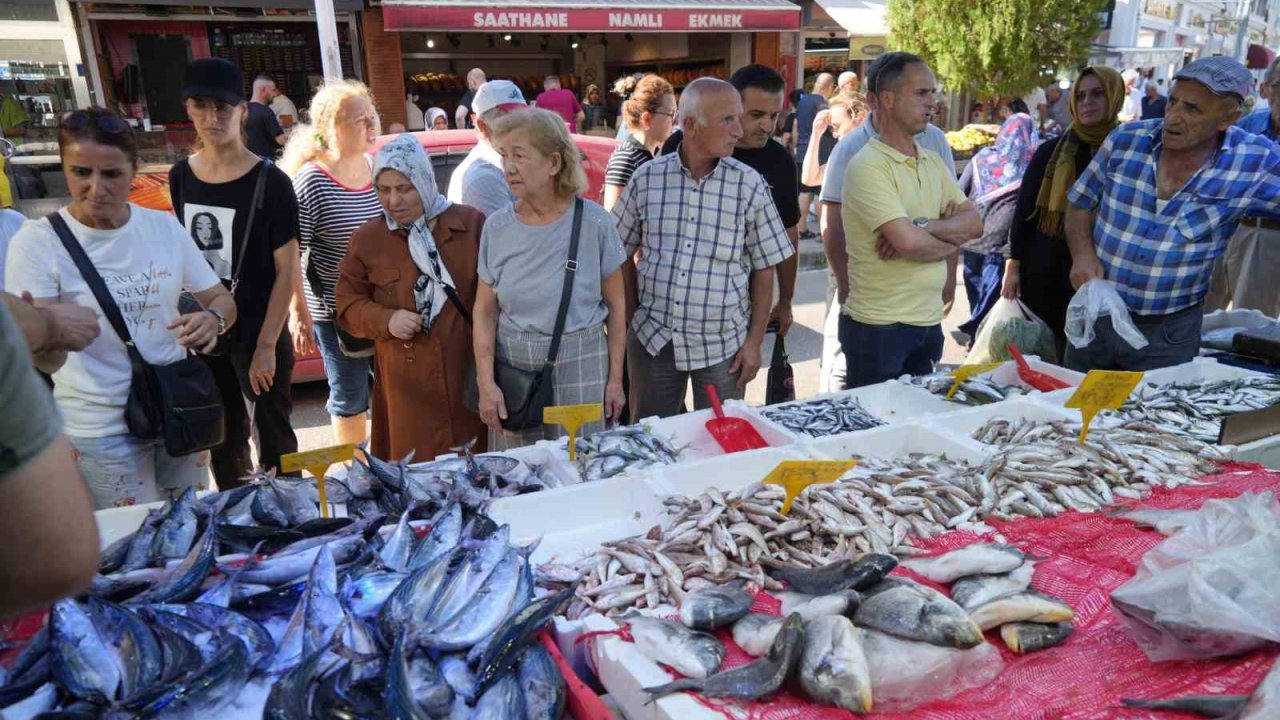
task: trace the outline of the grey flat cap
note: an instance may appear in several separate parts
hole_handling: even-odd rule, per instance
[[[1233,94],[1242,100],[1250,95],[1254,80],[1244,65],[1234,58],[1222,56],[1214,56],[1197,60],[1183,67],[1175,76],[1175,80],[1180,79],[1194,80],[1204,85],[1215,94],[1222,95]]]

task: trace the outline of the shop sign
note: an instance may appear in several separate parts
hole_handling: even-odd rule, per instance
[[[873,59],[882,55],[887,51],[887,38],[883,36],[850,36],[849,41],[849,60]]]
[[[753,10],[749,9],[714,11],[692,10],[655,10],[640,8],[629,10],[602,8],[548,8],[540,10],[477,10],[473,7],[425,6],[397,6],[383,5],[384,28],[388,30],[421,30],[426,29],[488,31],[554,31],[577,32],[777,30],[799,29],[799,10]]]

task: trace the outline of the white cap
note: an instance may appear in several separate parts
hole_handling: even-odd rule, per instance
[[[839,75],[837,87],[842,87],[848,83],[857,79],[857,74],[852,71],[845,71]]]
[[[1139,72],[1131,68],[1125,70],[1121,73],[1122,79],[1127,83],[1135,82],[1139,76]]]
[[[526,106],[527,104],[521,91],[515,84],[506,80],[489,80],[482,85],[476,93],[472,102],[472,110],[477,115],[482,115],[491,110],[497,108],[509,109],[515,106]]]

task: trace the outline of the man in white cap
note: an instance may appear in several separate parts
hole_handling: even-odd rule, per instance
[[[839,93],[851,93],[858,92],[860,88],[858,74],[852,71],[845,71],[839,75],[837,84]]]
[[[1137,90],[1136,85],[1139,75],[1138,71],[1131,68],[1120,73],[1125,83],[1125,99],[1118,117],[1121,123],[1131,122],[1141,118],[1141,93]]]
[[[1137,350],[1117,334],[1109,318],[1097,320],[1094,340],[1084,347],[1069,346],[1065,364],[1080,371],[1095,369],[1143,371],[1187,362],[1198,355],[1204,302],[1214,264],[1244,217],[1275,217],[1280,206],[1280,146],[1235,126],[1253,82],[1250,73],[1237,59],[1211,56],[1191,63],[1177,72],[1164,117],[1125,125],[1111,132],[1069,192],[1065,229],[1073,260],[1071,280],[1076,289],[1093,278],[1113,281],[1130,314],[1148,344]]]
[[[507,113],[527,109],[527,103],[518,87],[507,80],[492,80],[481,85],[475,95],[472,105],[476,119],[477,144],[455,170],[450,180],[447,196],[450,201],[475,207],[488,216],[514,202],[515,198],[507,183],[501,156],[492,144],[492,124]]]

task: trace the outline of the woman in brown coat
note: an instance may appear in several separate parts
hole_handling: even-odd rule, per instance
[[[481,451],[485,442],[484,424],[461,402],[464,377],[473,362],[470,314],[476,291],[479,241],[484,219],[478,209],[452,204],[438,191],[430,160],[413,136],[403,135],[384,145],[377,155],[372,176],[385,216],[367,222],[353,234],[347,255],[341,264],[336,294],[340,326],[350,334],[376,340],[371,453],[384,459],[400,458],[413,451],[419,460],[427,460],[478,437]]]

